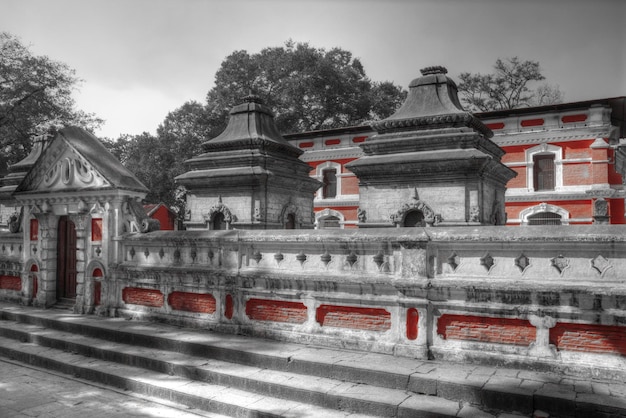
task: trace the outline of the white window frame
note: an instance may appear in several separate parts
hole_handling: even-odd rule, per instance
[[[526,160],[526,170],[527,190],[531,193],[551,193],[557,191],[561,191],[563,188],[563,151],[562,147],[552,145],[545,143],[526,150],[525,156]],[[555,185],[554,190],[541,190],[539,191],[535,190],[534,179],[534,157],[540,154],[550,154],[554,155],[555,176]]]
[[[321,228],[322,222],[320,222],[329,217],[337,217],[339,220],[340,229],[344,229],[345,221],[344,215],[340,212],[332,209],[327,208],[315,214],[315,229],[325,229]]]
[[[316,172],[315,176],[318,181],[323,182],[324,176],[324,171],[330,169],[336,170],[336,192],[335,197],[331,198],[325,198],[323,194],[323,187],[319,188],[316,193],[316,198],[322,200],[328,200],[339,199],[342,195],[341,185],[342,181],[342,165],[338,163],[331,161],[327,161],[316,166]]]
[[[522,226],[528,225],[529,221],[528,218],[533,215],[544,212],[549,212],[557,214],[561,217],[561,225],[569,225],[570,213],[565,209],[561,207],[543,202],[539,204],[522,210],[519,214],[519,218]]]

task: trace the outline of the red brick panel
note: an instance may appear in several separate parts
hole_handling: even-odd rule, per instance
[[[307,319],[307,308],[303,303],[297,302],[274,300],[256,299],[254,298],[247,301],[246,306],[246,314],[251,320],[293,323],[304,323]]]
[[[0,289],[2,289],[20,291],[22,290],[21,278],[16,276],[0,276]]]
[[[346,195],[351,194],[359,194],[359,182],[358,178],[356,176],[352,177],[344,177],[341,179],[342,183],[342,191],[341,189],[342,194]]]
[[[122,298],[125,303],[153,307],[162,307],[164,302],[164,295],[158,290],[152,289],[125,287],[122,292]]]
[[[499,130],[504,128],[505,126],[506,125],[502,122],[497,122],[493,123],[487,123],[486,125],[489,129],[494,130]]]
[[[411,308],[407,310],[407,318],[406,329],[407,339],[412,340],[416,340],[418,336],[418,326],[419,314],[416,308]]]
[[[555,345],[558,350],[584,352],[609,353],[616,353],[622,355],[626,355],[626,327],[622,326],[594,325],[590,325],[569,323],[559,323],[550,330],[550,343]]]
[[[593,184],[593,179],[592,175],[591,164],[587,163],[576,163],[572,164],[565,164],[563,167],[563,186],[588,185]]]
[[[536,118],[538,119],[532,119],[522,120],[521,122],[521,126],[524,127],[542,126],[544,123],[544,119],[540,118]]]
[[[457,315],[445,314],[440,317],[438,321],[438,334],[445,339],[463,340],[527,346],[536,339],[536,329],[527,320]]]
[[[385,331],[391,328],[391,315],[387,310],[379,308],[352,307],[348,306],[326,305],[321,305],[317,310],[316,315],[316,320],[321,326],[355,329],[360,329],[372,331]]]
[[[213,314],[216,310],[216,299],[210,294],[205,294],[175,291],[169,294],[168,299],[168,303],[171,308],[175,310]]]

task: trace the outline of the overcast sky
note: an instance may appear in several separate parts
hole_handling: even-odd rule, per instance
[[[283,45],[289,39],[327,49],[337,46],[350,51],[361,60],[368,75],[374,81],[391,81],[406,88],[411,80],[417,77],[421,68],[444,64],[455,81],[461,71],[489,73],[496,59],[517,56],[522,59],[539,61],[547,82],[560,86],[567,102],[626,95],[626,1],[618,0],[316,0],[0,0],[0,30],[16,35],[38,55],[46,55],[75,69],[79,77],[85,80],[75,97],[79,109],[95,113],[107,122],[97,135],[115,138],[124,133],[154,132],[167,114],[189,100],[204,102],[207,92],[214,86],[214,76],[224,58],[237,49],[255,53],[266,47]]]

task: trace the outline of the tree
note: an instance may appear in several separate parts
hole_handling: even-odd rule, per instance
[[[6,32],[0,32],[0,150],[0,170],[8,164],[16,163],[25,157],[31,149],[31,137],[52,132],[64,125],[77,125],[93,131],[103,122],[94,116],[75,109],[75,103],[71,95],[81,81],[76,76],[74,71],[65,64],[52,60],[46,56],[35,56],[22,44],[18,38]]]
[[[338,48],[328,50],[312,47],[305,43],[295,43],[289,40],[284,47],[270,47],[252,55],[244,51],[235,51],[224,60],[215,77],[215,87],[208,92],[207,97],[211,137],[219,134],[227,124],[229,110],[241,102],[242,98],[251,93],[258,95],[274,112],[277,126],[280,131],[286,133],[357,125],[389,116],[403,101],[406,95],[400,87],[388,82],[379,83],[373,82],[367,77],[361,62],[348,51]]]
[[[557,87],[544,85],[533,91],[529,86],[533,82],[541,81],[546,78],[541,74],[539,62],[533,61],[522,61],[517,57],[505,59],[497,59],[493,74],[474,74],[467,72],[461,73],[458,88],[462,101],[468,106],[470,111],[488,111],[519,108],[524,106],[559,103],[564,96]]]

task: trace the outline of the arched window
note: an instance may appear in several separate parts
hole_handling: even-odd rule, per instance
[[[554,190],[555,188],[555,155],[551,153],[549,154],[537,154],[533,156],[533,178],[535,191]]]
[[[569,212],[561,207],[545,203],[541,203],[541,204],[522,210],[519,215],[521,221],[521,225],[568,225],[570,216]]]
[[[534,214],[527,217],[527,225],[562,225],[561,219],[561,215],[553,212],[540,212],[535,214]]]
[[[411,210],[406,213],[403,224],[404,227],[418,227],[425,226],[423,211],[415,209],[417,210]]]

